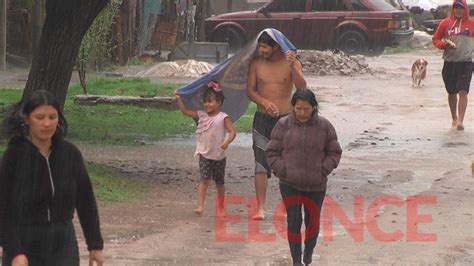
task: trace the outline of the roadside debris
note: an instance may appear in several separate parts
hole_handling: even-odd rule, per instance
[[[372,73],[374,72],[365,61],[365,57],[360,55],[351,56],[341,52],[335,53],[331,51],[302,50],[297,53],[301,56],[303,67],[303,73],[305,74],[321,76],[330,75],[340,75],[349,76],[355,74],[361,74]]]

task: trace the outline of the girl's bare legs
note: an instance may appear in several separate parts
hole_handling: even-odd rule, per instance
[[[197,208],[193,210],[196,215],[201,215],[203,211],[205,198],[206,197],[207,189],[209,185],[209,180],[204,180],[204,179],[200,181],[198,189],[198,195]]]

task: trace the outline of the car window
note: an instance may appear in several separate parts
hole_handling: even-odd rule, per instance
[[[347,10],[343,0],[313,0],[312,3],[312,11],[342,11]]]
[[[366,2],[369,2],[376,10],[381,11],[392,11],[397,10],[397,9],[388,3],[387,0],[369,0]]]
[[[270,12],[304,12],[305,8],[306,0],[275,0],[268,6],[267,7],[267,11]]]
[[[352,10],[357,11],[367,11],[369,10],[368,7],[366,7],[363,3],[362,4],[360,0],[351,0],[350,3],[350,4],[352,8]]]

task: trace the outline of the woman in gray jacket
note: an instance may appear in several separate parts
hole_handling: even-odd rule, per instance
[[[303,262],[307,265],[311,263],[313,252],[319,232],[320,214],[326,191],[327,177],[338,165],[341,157],[342,151],[334,128],[328,120],[318,115],[316,98],[312,91],[306,89],[296,91],[291,100],[293,111],[287,116],[280,119],[272,132],[271,137],[266,149],[267,161],[274,173],[280,180],[280,190],[287,213],[288,240],[294,265],[301,265],[302,245],[301,227],[302,223],[302,206],[304,206],[305,238],[305,245],[303,257]]]

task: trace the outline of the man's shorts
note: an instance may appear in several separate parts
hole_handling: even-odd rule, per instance
[[[472,76],[472,72],[473,64],[471,61],[463,62],[445,62],[443,67],[442,74],[443,79],[447,92],[451,95],[459,93],[460,90],[463,90],[469,93],[470,85]]]
[[[224,184],[224,180],[226,163],[226,158],[225,158],[221,160],[214,160],[208,159],[201,155],[199,155],[199,167],[201,176],[201,180],[214,180],[216,184],[220,185]]]
[[[266,147],[271,135],[271,133],[276,124],[281,117],[286,116],[286,114],[282,116],[274,117],[260,111],[257,111],[254,116],[252,133],[253,141],[253,147],[255,162],[256,164],[255,169],[255,173],[266,173],[268,178],[272,177],[271,176],[271,170],[267,162],[265,151]]]

